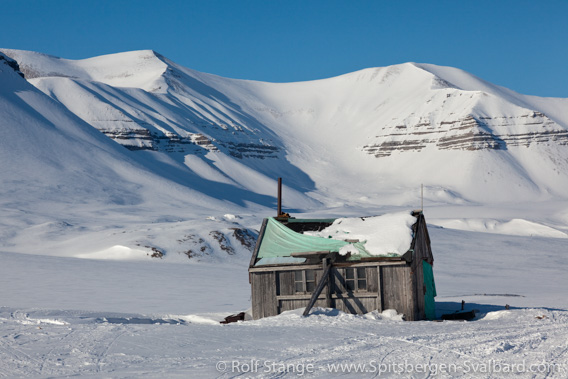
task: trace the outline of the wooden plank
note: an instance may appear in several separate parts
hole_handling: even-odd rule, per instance
[[[419,213],[417,222],[415,225],[415,236],[411,247],[415,250],[415,255],[416,259],[413,266],[415,268],[419,264],[421,264],[421,260],[424,259],[431,264],[433,264],[433,258],[430,239],[425,219],[423,215]]]
[[[294,295],[295,291],[294,271],[277,271],[276,274],[279,284],[279,291],[277,291],[277,296],[284,295]]]
[[[419,317],[417,297],[417,278],[416,274],[418,270],[414,268],[414,270],[410,269],[408,272],[408,276],[410,280],[410,288],[409,286],[410,294],[410,298],[408,301],[408,306],[411,307],[412,319],[407,321],[415,321],[420,319]],[[421,269],[422,265],[420,264],[419,268]]]
[[[253,311],[253,318],[258,319],[264,317],[273,316],[278,314],[276,294],[276,288],[275,273],[267,272],[261,273],[254,273],[251,278],[252,290],[252,294],[251,299]]]
[[[261,313],[259,306],[259,299],[258,301],[259,292],[257,281],[257,275],[249,273],[249,277],[251,285],[251,303],[253,319],[258,319],[262,317],[260,315]]]
[[[331,280],[332,276],[331,277],[332,273],[331,260],[328,258],[324,258],[322,264],[323,262],[323,271],[328,273],[327,274],[327,284],[325,293],[326,297],[326,308],[332,308],[333,304],[332,297],[332,293],[333,281]]]
[[[367,261],[361,262],[363,261],[351,262],[338,262],[334,263],[334,267],[364,267],[379,266],[406,265],[406,261],[398,258],[396,260],[380,261]]]
[[[377,281],[378,288],[377,290],[378,294],[377,301],[377,309],[380,313],[381,312],[386,308],[384,308],[383,297],[383,275],[382,273],[383,267],[379,266],[377,268],[377,276],[378,274]]]
[[[260,274],[252,274],[251,279],[251,293],[252,291],[251,299],[253,315],[253,319],[258,319],[263,317],[262,291],[262,287],[261,276]]]
[[[394,293],[393,274],[394,267],[381,267],[382,281],[383,286],[382,287],[382,301],[384,310],[391,309],[395,308],[396,302],[394,297],[395,295]]]
[[[394,309],[405,315],[406,320],[410,321],[415,319],[414,295],[413,283],[410,268],[409,266],[394,266],[392,267],[382,267],[383,285],[383,290],[382,290],[384,309]]]
[[[290,255],[290,256],[295,257],[310,257],[317,256],[326,255],[330,253],[330,251],[311,251],[307,252],[292,252]]]
[[[249,268],[249,272],[285,271],[292,270],[321,269],[321,264],[310,264],[300,265],[292,263],[292,264],[263,265],[261,266]],[[407,262],[399,260],[395,261],[384,261],[364,262],[352,263],[350,262],[334,263],[334,267],[361,267],[384,266],[388,266],[405,265]]]
[[[372,311],[377,309],[377,298],[375,297],[366,298],[364,297],[357,297],[357,299],[361,302],[362,306],[362,314],[364,314]]]
[[[358,314],[363,314],[367,313],[376,309],[376,305],[377,297],[375,296],[368,297],[350,296],[346,296],[341,298],[336,301],[336,309],[347,313]]]
[[[283,300],[279,301],[279,307],[282,313],[283,312],[288,311],[300,308],[304,308],[309,300],[310,299],[307,299],[303,301],[293,300]]]
[[[262,273],[264,280],[264,288],[265,288],[263,296],[264,306],[264,316],[262,317],[274,316],[278,314],[276,294],[276,277],[275,273]]]
[[[401,282],[404,289],[401,300],[403,312],[406,316],[406,321],[412,321],[416,320],[415,296],[415,292],[414,277],[412,274],[411,267],[407,267],[399,271],[399,279]]]
[[[309,301],[309,299],[305,299],[303,300],[280,300],[279,308],[284,312],[284,311],[293,310],[306,307]],[[314,306],[319,307],[325,307],[325,299],[323,298],[319,298],[316,302]]]
[[[256,262],[256,260],[259,250],[262,238],[263,238],[266,227],[268,220],[264,218],[259,234],[255,248],[251,257],[251,262],[250,260],[249,268],[252,268]]]
[[[299,294],[297,295],[285,295],[277,296],[277,300],[308,300],[311,298],[312,294]],[[368,293],[358,293],[355,297],[362,298],[376,298],[378,294]],[[342,299],[350,296],[346,294],[332,294],[332,299],[336,300],[337,299]],[[326,299],[324,294],[320,294],[317,300],[324,300]]]
[[[270,301],[266,293],[270,293],[271,287],[269,279],[272,275],[271,271],[260,275],[258,279],[259,285],[261,292],[259,298],[260,303],[261,317],[271,316],[268,310],[270,307],[269,303]]]
[[[425,293],[426,287],[424,283],[423,269],[423,265],[420,263],[414,271],[415,281],[415,288],[416,306],[417,320],[423,320],[426,318],[425,309]]]
[[[367,283],[367,291],[369,292],[378,293],[378,267],[369,266],[365,268]]]
[[[346,288],[345,287],[345,270],[334,265],[333,270],[332,268],[331,278],[333,282],[333,294],[341,294],[347,292]]]
[[[406,267],[405,269],[399,269],[397,275],[398,273],[398,280],[402,289],[400,296],[400,301],[401,313],[405,313],[405,319],[408,321],[412,321],[415,319],[414,304],[414,289],[410,267]]]
[[[276,298],[279,300],[310,300],[312,296],[312,294],[297,294],[295,295],[281,295]],[[324,299],[326,298],[322,295],[321,294],[319,298]]]
[[[321,269],[321,264],[302,265],[294,264],[282,264],[280,265],[264,265],[257,267],[250,268],[248,271],[252,273],[257,272],[262,272],[283,271],[298,270],[317,269]]]
[[[324,287],[329,281],[330,273],[332,266],[330,265],[326,267],[326,268],[321,279],[320,280],[310,300],[303,313],[303,316],[308,316],[309,312],[314,305],[318,297],[321,293]]]
[[[339,299],[351,297],[364,298],[376,298],[377,296],[378,295],[374,293],[358,292],[359,293],[345,294],[339,294],[333,295],[331,296],[335,299]]]

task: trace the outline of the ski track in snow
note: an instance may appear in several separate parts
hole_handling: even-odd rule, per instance
[[[458,310],[463,298],[467,310],[478,309],[478,319],[470,322],[400,322],[384,314],[350,315],[333,310],[316,309],[307,319],[300,316],[301,310],[291,311],[279,316],[227,325],[217,324],[226,316],[250,307],[250,291],[246,268],[247,257],[212,263],[185,264],[136,261],[123,262],[1,253],[0,287],[9,291],[0,292],[0,377],[50,377],[85,376],[121,378],[154,377],[297,377],[303,367],[305,377],[380,377],[399,376],[401,365],[429,365],[430,372],[403,372],[401,377],[471,377],[476,366],[475,377],[502,377],[499,373],[482,371],[493,364],[525,366],[519,377],[566,377],[568,366],[568,310],[564,290],[568,284],[562,264],[566,244],[565,239],[512,236],[454,230],[431,226],[430,233],[434,249],[438,315]],[[336,369],[341,372],[331,373],[332,365],[360,365]],[[531,366],[548,369],[543,372],[527,372]],[[444,363],[452,372],[435,372]],[[396,372],[376,372],[381,368]]]
[[[66,317],[67,325],[42,324],[38,325],[23,324],[17,318],[2,314],[2,337],[0,341],[1,376],[56,377],[73,375],[115,377],[181,377],[189,375],[193,377],[296,377],[302,368],[313,363],[313,372],[305,372],[307,376],[324,377],[330,376],[330,365],[344,364],[363,365],[368,372],[344,372],[347,376],[376,377],[381,366],[385,369],[390,365],[430,365],[432,373],[403,373],[409,377],[470,377],[475,366],[491,365],[493,361],[503,365],[523,364],[528,368],[546,363],[553,371],[532,373],[520,372],[521,376],[544,377],[565,377],[568,360],[568,312],[539,309],[511,310],[493,320],[489,313],[487,318],[469,322],[416,322],[408,323],[341,314],[320,309],[317,314],[305,318],[294,312],[267,319],[227,325],[165,324],[114,324],[97,321],[83,322],[80,315]],[[456,366],[456,372],[433,372],[443,364]],[[478,372],[475,377],[494,377],[500,374]],[[228,371],[217,369],[219,362],[227,363]],[[288,365],[288,371],[280,372],[280,364]],[[397,372],[381,373],[389,377]]]

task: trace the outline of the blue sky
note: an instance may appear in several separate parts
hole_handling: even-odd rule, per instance
[[[71,59],[80,59],[104,54],[143,49],[152,49],[186,67],[227,77],[279,82],[310,80],[334,76],[364,68],[386,66],[410,61],[458,67],[489,81],[526,94],[542,96],[568,97],[568,0],[529,1],[525,0],[379,1],[298,1],[294,0],[234,1],[206,0],[201,1],[163,0],[159,1],[89,0],[0,0],[1,20],[0,47],[37,51]]]

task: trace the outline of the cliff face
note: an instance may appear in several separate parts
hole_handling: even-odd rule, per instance
[[[13,59],[12,59],[0,52],[0,64],[3,64],[8,66],[9,67],[19,75],[23,78],[25,78],[25,74],[21,72],[20,67],[17,62]]]
[[[385,130],[383,134],[377,135],[373,144],[363,146],[362,150],[377,157],[383,157],[391,155],[395,151],[419,151],[430,146],[442,150],[466,150],[470,151],[491,149],[496,150],[506,150],[511,147],[517,146],[529,147],[534,144],[543,144],[556,143],[562,145],[568,145],[568,130],[561,128],[553,121],[542,113],[533,111],[521,116],[498,116],[492,117],[488,116],[482,117],[470,115],[460,119],[451,121],[443,121],[433,125],[428,122],[424,122],[411,125],[399,125],[390,130]],[[496,131],[504,128],[512,128],[516,130],[502,133]]]
[[[277,146],[258,131],[265,127],[253,119],[240,108],[226,99],[224,95],[204,82],[195,72],[179,67],[153,51],[144,51],[120,54],[120,62],[113,66],[113,56],[100,57],[81,61],[71,61],[37,53],[9,50],[4,51],[20,61],[26,78],[39,89],[60,102],[82,119],[116,142],[131,150],[147,150],[171,153],[204,154],[221,151],[235,158],[277,158],[282,146]]]
[[[324,122],[344,124],[347,130],[354,124],[365,124],[371,126],[364,133],[372,132],[358,149],[379,158],[389,156],[394,152],[417,151],[432,147],[442,150],[504,150],[513,146],[553,143],[567,144],[568,130],[512,93],[454,69],[413,63],[368,70],[319,81],[286,85],[240,81],[225,79],[183,68],[153,51],[132,52],[78,61],[71,61],[36,53],[6,50],[8,54],[19,60],[27,79],[48,95],[60,101],[81,118],[128,149],[186,153],[203,153],[221,151],[236,158],[282,158],[283,146],[277,135],[283,124],[296,124],[303,128],[314,126],[325,128]]]

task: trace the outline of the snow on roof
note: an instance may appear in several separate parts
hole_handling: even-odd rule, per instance
[[[374,256],[402,255],[408,251],[411,245],[413,235],[412,226],[416,221],[416,217],[412,216],[411,212],[405,211],[378,216],[368,217],[346,218],[339,218],[334,221],[332,225],[319,232],[308,232],[310,235],[341,240],[359,240],[359,242],[364,243],[364,249]],[[340,254],[350,252],[355,253],[355,249],[340,251]]]

